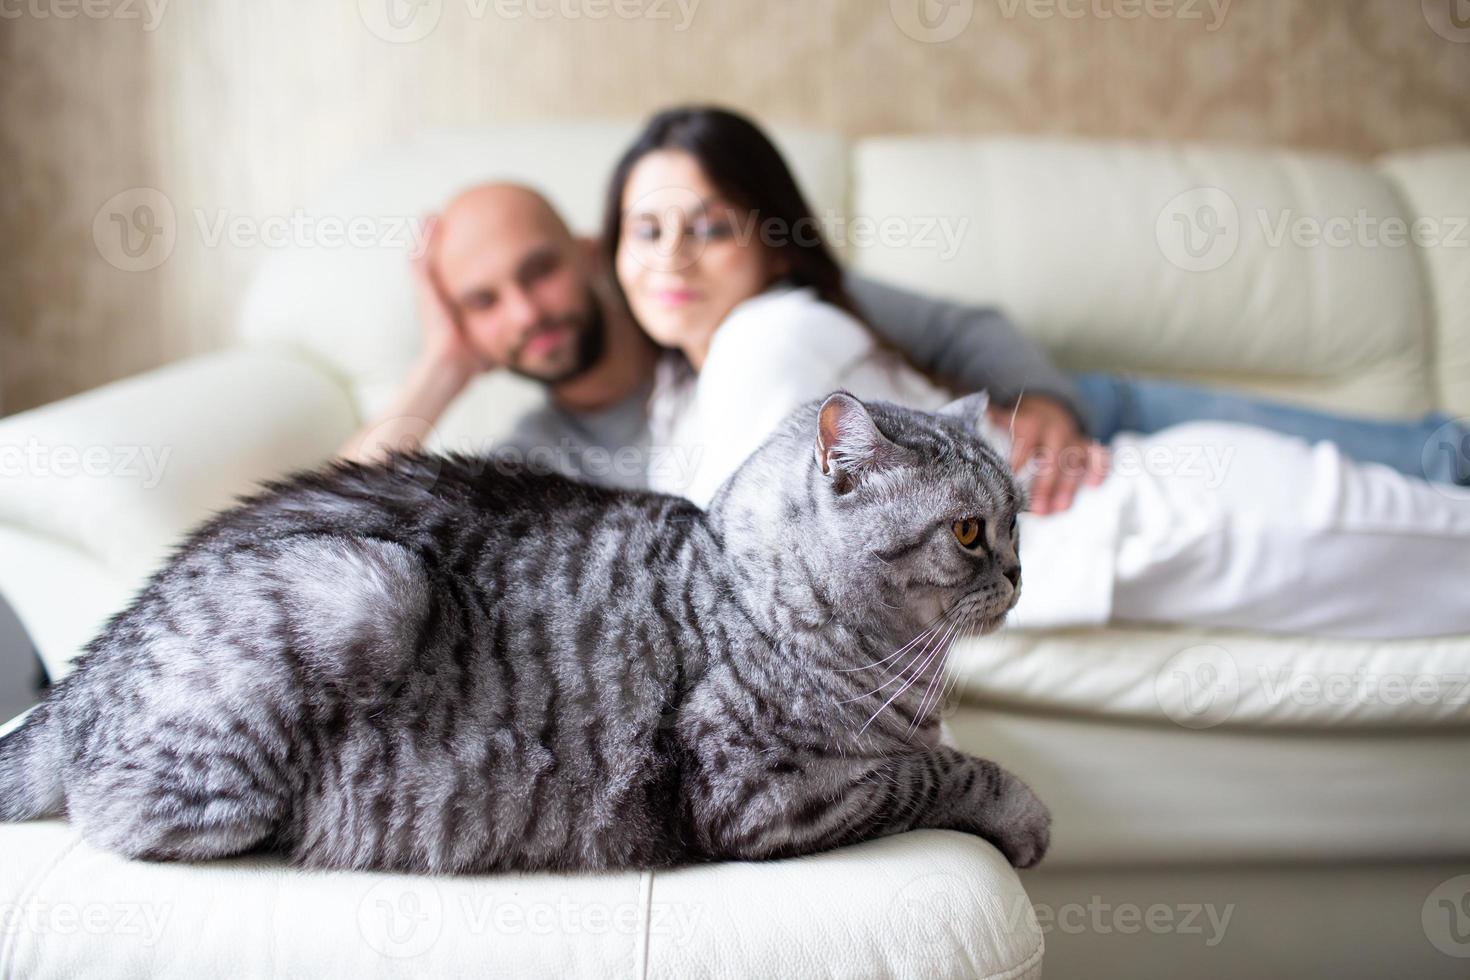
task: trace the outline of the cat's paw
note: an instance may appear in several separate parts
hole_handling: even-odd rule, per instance
[[[1039,863],[1047,852],[1050,842],[1051,816],[1049,810],[1028,786],[1007,772],[1006,782],[1001,798],[987,822],[989,831],[985,836],[998,847],[1014,868],[1029,868]]]
[[[1021,825],[999,833],[994,841],[1013,867],[1020,869],[1029,868],[1039,863],[1047,852],[1050,842],[1050,814],[1043,812],[1040,816]]]

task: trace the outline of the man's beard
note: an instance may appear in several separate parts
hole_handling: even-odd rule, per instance
[[[604,356],[606,345],[606,325],[601,306],[590,289],[587,294],[587,312],[583,314],[572,314],[540,324],[527,333],[526,337],[509,358],[509,369],[514,373],[533,381],[549,385],[556,385],[575,379],[592,369]],[[568,365],[552,373],[540,373],[524,370],[520,365],[525,346],[542,330],[556,327],[569,327],[573,333],[573,356]]]

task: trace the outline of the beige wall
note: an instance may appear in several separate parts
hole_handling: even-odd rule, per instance
[[[1285,145],[1363,155],[1470,138],[1470,48],[1447,22],[1433,25],[1418,0],[705,0],[580,0],[421,0],[420,18],[397,33],[384,17],[389,3],[407,13],[409,0],[84,0],[0,0],[0,166],[5,234],[0,239],[0,407],[14,412],[217,344],[259,254],[181,235],[169,260],[147,271],[125,271],[106,261],[93,240],[93,219],[111,196],[135,187],[157,187],[178,209],[260,216],[287,214],[364,150],[424,128],[500,119],[642,115],[660,104],[691,100],[723,101],[769,120],[835,128],[851,135],[901,131],[1036,132]],[[920,3],[934,16],[928,29],[914,14]]]

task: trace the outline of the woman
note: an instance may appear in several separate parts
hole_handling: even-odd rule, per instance
[[[1360,637],[1430,636],[1470,632],[1470,495],[1348,460],[1330,443],[1315,444],[1241,425],[1194,422],[1147,436],[1122,434],[1111,443],[1118,465],[1062,514],[1023,520],[1022,540],[1027,586],[1013,621],[1023,627],[1098,625],[1111,619],[1195,624]],[[649,409],[655,443],[688,449],[694,473],[680,484],[655,481],[655,488],[684,494],[701,504],[793,407],[836,388],[934,409],[948,396],[884,349],[851,311],[838,266],[788,168],[768,139],[747,119],[716,109],[676,109],[656,115],[615,169],[605,214],[604,242],[617,279],[636,318],[652,338],[672,352],[662,362]]]

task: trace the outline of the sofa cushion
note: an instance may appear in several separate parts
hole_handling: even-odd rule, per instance
[[[796,860],[708,865],[655,873],[439,877],[295,871],[276,858],[252,857],[195,865],[137,863],[89,847],[61,821],[0,826],[0,975],[39,979],[92,976],[103,963],[112,977],[631,977],[950,977],[1039,978],[1043,938],[1018,877],[995,849],[978,838],[942,831],[916,832]]]
[[[1436,314],[1435,365],[1441,410],[1454,415],[1470,416],[1470,148],[1459,146],[1392,156],[1382,161],[1383,170],[1396,184],[1412,217],[1422,222],[1420,255],[1427,279],[1426,285]]]
[[[951,662],[957,684],[968,698],[1012,708],[1167,723],[1187,728],[1430,729],[1470,729],[1470,637],[1383,641],[1351,640],[1179,628],[1115,627],[1098,630],[1043,633],[1007,631],[957,645]]]
[[[1387,219],[1405,221],[1404,207],[1389,181],[1372,169],[1342,160],[1282,152],[1024,138],[907,138],[866,139],[855,147],[853,214],[874,221],[901,219],[897,234],[876,237],[854,254],[857,267],[882,279],[962,300],[1001,305],[1069,368],[1132,371],[1229,384],[1357,414],[1416,415],[1432,408],[1430,327],[1417,254],[1412,247],[1379,247],[1375,240]]]

